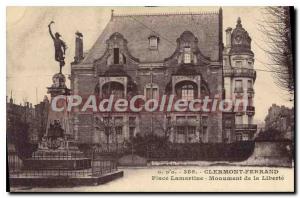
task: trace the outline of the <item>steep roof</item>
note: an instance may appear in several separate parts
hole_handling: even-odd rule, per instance
[[[244,53],[254,55],[254,54],[251,50],[251,39],[247,31],[242,27],[241,19],[242,18],[238,17],[236,27],[232,32],[231,37],[231,48],[229,53],[232,54],[242,54]],[[239,39],[239,43],[238,43],[234,40]]]
[[[121,33],[128,42],[127,46],[131,54],[142,62],[161,62],[172,55],[176,49],[177,45],[176,41],[184,31],[191,31],[198,39],[198,46],[203,55],[208,57],[212,60],[215,61],[219,60],[220,30],[222,22],[218,12],[213,12],[211,13],[200,13],[178,14],[165,14],[143,15],[135,15],[113,16],[83,61],[83,64],[93,63],[93,61],[99,59],[104,53],[106,49],[106,41],[113,33],[117,32]],[[153,50],[149,49],[149,44],[148,37],[154,33],[159,36],[158,50]]]

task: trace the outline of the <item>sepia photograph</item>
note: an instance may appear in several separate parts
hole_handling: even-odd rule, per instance
[[[66,6],[62,7],[28,7],[6,6],[6,172],[8,192],[223,192],[295,192],[295,66],[295,10],[293,6],[239,7],[218,6],[162,7],[151,6],[129,7],[103,7],[99,6],[79,7]]]

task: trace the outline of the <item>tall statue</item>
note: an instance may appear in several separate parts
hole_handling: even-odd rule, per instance
[[[60,73],[62,73],[62,68],[65,64],[65,60],[64,62],[65,56],[65,52],[67,48],[67,47],[64,41],[60,39],[61,36],[57,31],[54,36],[51,29],[51,25],[55,22],[53,21],[51,21],[48,26],[50,35],[53,40],[55,49],[55,60],[59,62],[60,69]]]

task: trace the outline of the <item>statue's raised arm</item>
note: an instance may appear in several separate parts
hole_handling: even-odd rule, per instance
[[[52,32],[51,27],[51,26],[54,22],[55,21],[51,21],[48,26],[50,37],[51,35],[52,39],[56,39],[55,38]]]
[[[67,47],[64,41],[60,39],[61,35],[57,32],[53,35],[51,28],[51,26],[54,22],[55,21],[51,21],[48,26],[49,32],[50,35],[53,40],[54,44],[55,52],[55,59],[58,63],[59,61],[60,71],[61,74],[62,68],[65,64],[65,60],[64,62],[65,56],[65,52],[67,48]]]

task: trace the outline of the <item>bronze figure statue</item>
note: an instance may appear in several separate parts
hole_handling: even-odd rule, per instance
[[[57,31],[54,36],[51,29],[51,25],[55,22],[53,21],[51,21],[48,26],[50,35],[53,40],[55,49],[55,60],[59,62],[60,69],[60,73],[62,73],[62,68],[65,64],[65,52],[67,48],[67,47],[64,41],[60,39],[61,36]]]

